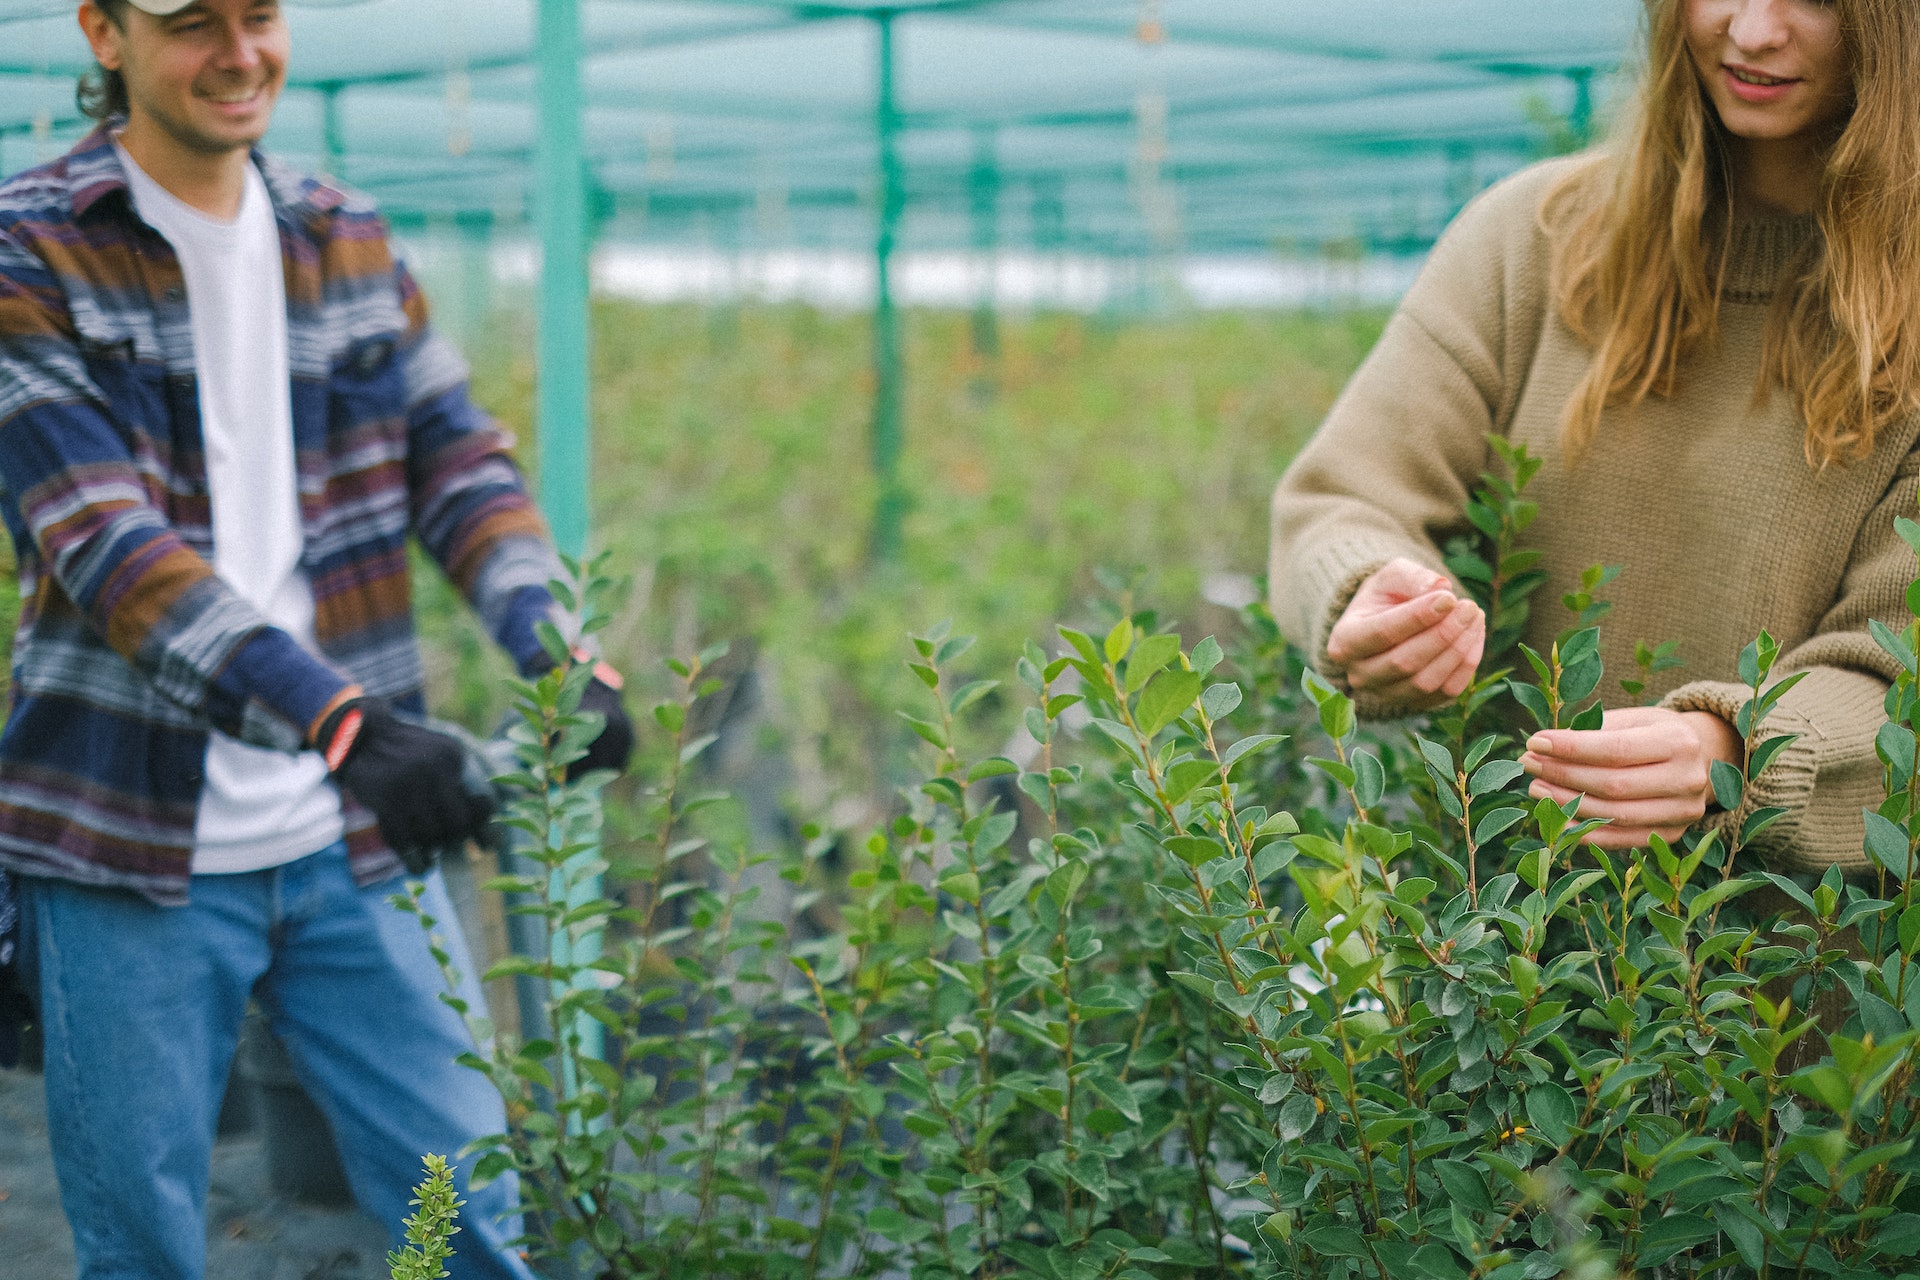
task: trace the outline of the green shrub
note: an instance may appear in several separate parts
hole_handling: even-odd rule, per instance
[[[416,1210],[404,1223],[407,1244],[400,1249],[389,1253],[387,1259],[391,1280],[439,1280],[449,1274],[443,1263],[453,1255],[450,1238],[460,1230],[455,1224],[461,1204],[453,1188],[451,1171],[444,1157],[428,1153],[423,1159],[427,1177],[419,1184],[412,1204]]]
[[[567,946],[498,967],[556,983],[555,1036],[471,1059],[507,1097],[512,1130],[489,1143],[483,1174],[517,1170],[545,1246],[608,1276],[1375,1277],[1920,1275],[1916,1063],[1920,1063],[1920,906],[1913,889],[1920,623],[1874,633],[1903,666],[1880,741],[1890,799],[1867,823],[1872,882],[1780,877],[1741,851],[1778,813],[1754,813],[1740,829],[1619,855],[1592,850],[1567,808],[1526,799],[1516,726],[1591,723],[1602,570],[1566,598],[1571,627],[1516,675],[1490,677],[1426,724],[1362,731],[1347,698],[1302,667],[1257,608],[1235,636],[1188,645],[1138,609],[1016,661],[1031,758],[969,756],[956,726],[995,686],[968,676],[969,642],[940,628],[914,638],[908,673],[926,687],[907,723],[927,743],[928,769],[890,823],[855,846],[809,828],[805,848],[769,853],[710,838],[709,796],[685,794],[708,659],[675,664],[681,695],[657,707],[644,840],[609,859],[617,895],[582,903],[594,781],[564,775],[595,726],[576,712],[581,670],[520,687],[521,825],[540,873],[496,882],[527,895]],[[1764,634],[1744,652],[1746,767],[1715,771],[1718,798],[1731,810],[1784,743],[1757,728],[1792,678],[1773,679],[1777,647]],[[1511,518],[1482,525],[1487,578],[1520,579]],[[800,895],[797,914],[763,909],[777,874]],[[1522,484],[1490,485],[1483,500],[1512,516]]]

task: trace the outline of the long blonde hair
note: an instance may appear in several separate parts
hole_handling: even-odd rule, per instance
[[[1726,132],[1698,77],[1685,38],[1685,0],[1648,0],[1648,58],[1637,106],[1613,148],[1572,171],[1548,197],[1542,216],[1552,237],[1555,304],[1563,320],[1595,355],[1567,407],[1562,425],[1569,450],[1576,454],[1592,439],[1604,409],[1670,395],[1679,387],[1688,357],[1717,341],[1725,249],[1732,225],[1731,161]],[[1837,0],[1838,17],[1854,80],[1854,107],[1829,149],[1816,200],[1818,234],[1781,284],[1768,327],[1758,397],[1777,387],[1793,396],[1806,423],[1806,456],[1816,467],[1867,455],[1888,425],[1920,404],[1920,8],[1910,0]]]

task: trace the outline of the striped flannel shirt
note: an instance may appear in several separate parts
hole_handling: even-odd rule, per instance
[[[134,889],[163,904],[185,901],[209,729],[252,743],[297,753],[317,715],[352,683],[405,709],[421,709],[423,677],[411,616],[407,537],[416,536],[525,673],[545,664],[534,626],[552,611],[557,558],[509,454],[510,438],[467,399],[465,363],[428,325],[422,296],[392,253],[385,224],[368,199],[256,153],[273,204],[283,249],[298,496],[319,653],[272,626],[214,574],[208,485],[184,277],[169,243],[137,217],[110,135],[102,128],[59,159],[0,183],[0,508],[17,553],[22,609],[14,642],[10,715],[0,739],[0,865],[19,873]],[[399,869],[367,811],[346,799],[347,840],[356,877],[369,884]]]

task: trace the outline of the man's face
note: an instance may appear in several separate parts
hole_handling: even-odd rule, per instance
[[[290,41],[279,0],[198,0],[174,14],[159,18],[129,5],[124,12],[124,27],[115,26],[92,2],[81,5],[80,19],[97,59],[104,68],[120,71],[126,81],[132,123],[152,127],[183,148],[205,154],[223,154],[252,146],[264,136],[285,80]]]

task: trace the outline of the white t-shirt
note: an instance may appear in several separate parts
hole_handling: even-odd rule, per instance
[[[182,265],[191,320],[214,541],[213,569],[235,592],[301,643],[316,651],[312,589],[300,562],[303,538],[296,484],[284,277],[279,232],[263,178],[250,163],[239,214],[231,223],[211,218],[166,191],[117,146],[139,216],[171,243]],[[318,752],[291,754],[252,746],[215,731],[209,741],[191,868],[192,874],[229,874],[268,868],[316,852],[340,839],[344,829],[339,795]]]

